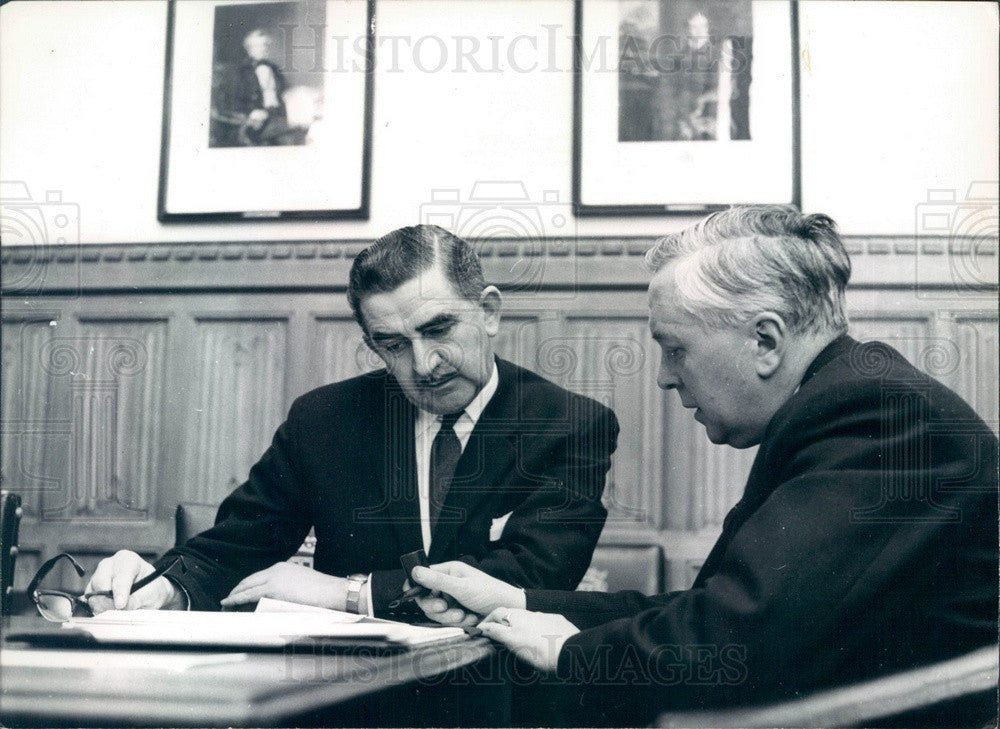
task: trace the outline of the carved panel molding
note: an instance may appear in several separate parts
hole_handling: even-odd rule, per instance
[[[0,263],[3,267],[2,292],[11,296],[67,295],[83,291],[238,290],[246,287],[297,290],[343,290],[352,260],[371,240],[346,240],[338,241],[303,241],[143,244],[0,246]],[[655,236],[597,238],[495,239],[471,240],[481,255],[487,276],[510,290],[528,291],[549,287],[592,288],[595,283],[644,286],[649,281],[641,258],[656,240]],[[994,238],[911,236],[844,236],[845,245],[853,260],[855,285],[925,286],[929,289],[950,288],[972,292],[993,291],[997,285],[998,241]]]

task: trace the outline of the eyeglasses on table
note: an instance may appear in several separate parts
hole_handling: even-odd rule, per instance
[[[27,591],[32,598],[41,616],[47,620],[55,622],[65,622],[80,611],[86,616],[93,616],[93,611],[87,600],[94,597],[114,597],[111,590],[86,593],[78,595],[58,590],[38,589],[38,586],[60,560],[67,559],[76,571],[79,577],[83,577],[85,570],[71,554],[60,553],[42,564],[30,582]],[[187,572],[182,556],[178,556],[156,568],[152,573],[134,582],[128,594],[132,594],[154,581],[180,561],[181,572]]]

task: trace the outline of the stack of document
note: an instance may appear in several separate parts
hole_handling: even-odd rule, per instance
[[[236,648],[280,648],[294,644],[307,644],[312,641],[347,644],[384,645],[413,648],[465,639],[466,633],[462,628],[417,626],[392,621],[376,620],[344,612],[299,606],[278,601],[268,601],[254,613],[144,610],[123,611],[111,610],[89,618],[75,618],[63,624],[63,628],[84,632],[99,644],[190,646],[230,646]]]

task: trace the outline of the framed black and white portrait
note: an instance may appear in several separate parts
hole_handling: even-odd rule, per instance
[[[796,3],[772,0],[576,0],[575,67],[574,207],[578,215],[661,214],[703,212],[738,203],[799,203]]]
[[[368,218],[374,26],[374,0],[321,0],[236,2],[172,0],[169,5],[163,136],[158,213],[160,221]]]

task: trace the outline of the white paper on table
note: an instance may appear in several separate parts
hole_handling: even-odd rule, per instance
[[[259,613],[286,612],[301,612],[318,613],[326,615],[333,621],[346,623],[361,622],[366,616],[362,615],[277,599],[263,597],[258,602],[255,612]]]
[[[244,613],[231,612],[135,610],[131,611],[108,611],[94,617],[74,619],[63,624],[64,628],[85,630],[100,642],[154,645],[222,645],[240,647],[279,648],[300,639],[317,638],[372,640],[408,646],[416,646],[458,639],[466,635],[461,628],[415,626],[392,622],[343,622],[335,611],[296,611]]]

